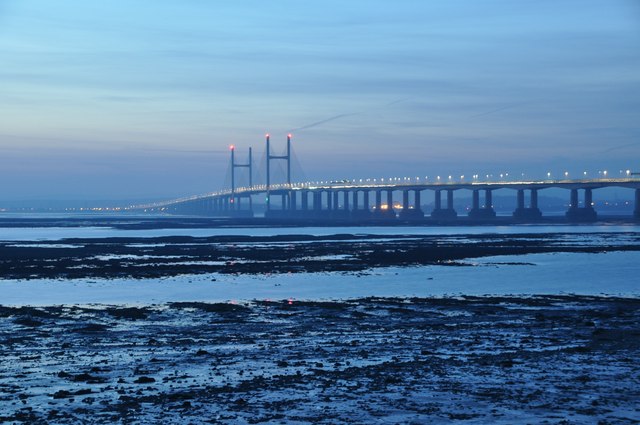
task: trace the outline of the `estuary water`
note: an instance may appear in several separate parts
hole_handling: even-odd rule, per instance
[[[640,232],[640,225],[629,224],[623,225],[534,225],[484,226],[391,226],[307,227],[238,227],[161,229],[129,230],[106,227],[0,227],[0,240],[9,241],[54,241],[71,238],[143,237],[144,238],[174,236],[190,236],[197,237],[242,235],[248,236],[307,235],[322,236],[340,234],[403,235],[430,235],[499,234],[503,235],[532,233],[536,234],[555,233],[613,233]]]
[[[606,251],[606,244],[638,244],[639,225],[588,225],[576,226],[524,225],[515,226],[439,227],[315,227],[122,230],[99,227],[46,228],[0,228],[0,240],[25,241],[59,241],[70,238],[189,236],[241,235],[266,236],[299,234],[320,236],[338,234],[408,235],[523,234],[548,234],[551,240],[567,233],[578,236],[582,244],[603,246],[602,253],[551,253],[487,257],[467,260],[451,265],[373,268],[363,272],[337,272],[239,275],[221,274],[187,275],[148,279],[44,279],[16,280],[0,279],[0,305],[119,304],[147,305],[176,301],[239,302],[257,299],[323,300],[356,298],[373,296],[396,297],[432,297],[470,295],[502,295],[569,294],[627,296],[640,297],[640,251]]]

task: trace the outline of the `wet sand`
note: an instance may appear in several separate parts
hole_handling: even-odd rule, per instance
[[[430,299],[365,299],[336,302],[265,301],[242,304],[177,303],[144,307],[103,306],[17,307],[0,307],[0,421],[14,423],[327,423],[496,423],[631,424],[640,421],[640,324],[640,299],[575,296],[537,296],[533,297],[473,297]]]

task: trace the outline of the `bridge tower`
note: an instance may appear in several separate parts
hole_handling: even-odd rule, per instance
[[[266,133],[266,210],[271,211],[271,187],[270,164],[271,160],[286,160],[287,164],[287,184],[290,188],[291,182],[291,142],[292,134],[287,134],[287,149],[285,155],[272,155],[270,148],[270,135]],[[283,210],[286,210],[290,205],[289,190],[283,190],[281,193]]]
[[[239,212],[241,209],[241,201],[242,195],[236,195],[236,181],[235,174],[236,168],[248,168],[249,172],[249,187],[253,186],[252,177],[252,147],[249,148],[249,155],[248,162],[243,164],[239,164],[235,162],[235,145],[230,145],[231,157],[231,183],[230,210],[233,212]],[[248,211],[252,216],[252,203],[250,195],[248,195],[249,208]]]

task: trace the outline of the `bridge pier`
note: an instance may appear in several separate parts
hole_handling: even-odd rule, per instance
[[[568,220],[574,222],[592,222],[597,220],[597,214],[593,207],[592,194],[592,189],[588,188],[585,188],[584,201],[584,207],[579,207],[579,196],[578,189],[571,189],[570,196],[570,205],[565,215]]]
[[[402,210],[399,214],[399,218],[405,220],[422,220],[424,217],[424,213],[420,206],[420,190],[417,189],[413,191],[414,193],[414,202],[412,207],[410,204],[410,190],[403,190],[403,206]]]
[[[330,217],[336,219],[342,219],[347,216],[345,212],[340,209],[340,192],[342,192],[338,190],[332,191],[334,192],[329,192],[329,197],[333,199],[331,202],[332,206],[331,210],[329,214]]]
[[[538,207],[538,189],[530,189],[530,203],[529,207],[525,207],[525,196],[524,189],[518,189],[517,194],[517,207],[512,216],[516,219],[526,221],[537,220],[541,218],[542,214]]]
[[[315,191],[317,192],[313,192],[313,207],[314,215],[317,216],[321,213],[322,207],[322,192],[320,191]]]
[[[329,217],[336,219],[344,219],[349,217],[348,202],[349,191],[344,191],[336,190],[328,193],[327,203],[331,202],[331,207],[329,213]],[[341,210],[340,205],[340,195],[341,191],[343,194],[343,201],[346,205]]]
[[[375,198],[373,212],[369,208],[369,196],[368,191],[365,191],[364,200],[367,211],[367,215],[372,216],[377,219],[395,219],[396,215],[393,206],[393,190],[381,189],[375,189]],[[387,191],[386,192],[386,205],[382,205],[383,192]]]
[[[371,214],[369,207],[368,195],[369,195],[367,190],[362,191],[363,195],[363,199],[362,208],[359,208],[358,190],[354,190],[354,204],[353,209],[351,213],[352,218],[365,219],[370,218]]]
[[[475,189],[477,190],[473,190],[472,197],[472,207],[468,215],[470,218],[477,219],[490,219],[495,218],[496,214],[492,204],[492,189],[485,189],[485,202],[483,206],[480,206],[479,197],[479,190]]]
[[[295,213],[297,210],[297,192],[292,190],[292,191],[289,192],[289,197],[290,201],[289,208],[291,212],[295,214]]]
[[[435,192],[435,205],[434,209],[431,213],[431,217],[438,220],[451,220],[457,218],[457,213],[453,206],[453,189],[447,189],[447,207],[442,209],[441,189],[437,189]]]
[[[635,202],[634,217],[639,220],[640,220],[640,187],[639,189],[635,189]]]
[[[375,190],[375,204],[373,213],[376,218],[395,218],[395,214],[392,209],[389,209],[389,203],[387,202],[387,208],[385,209],[382,208],[382,194],[383,190]],[[387,195],[387,201],[388,201],[389,197]]]

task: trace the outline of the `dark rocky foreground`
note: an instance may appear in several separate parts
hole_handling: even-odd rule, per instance
[[[349,234],[325,236],[298,235],[259,237],[244,236],[125,238],[69,239],[56,242],[22,242],[0,241],[0,279],[32,279],[39,278],[62,279],[97,278],[157,278],[184,274],[229,273],[251,274],[341,271],[360,271],[374,267],[440,264],[457,265],[456,260],[499,255],[521,255],[534,253],[571,252],[640,251],[640,232],[622,233],[591,233],[587,234],[567,233],[538,234],[436,236],[396,235],[386,236]]]
[[[0,307],[0,422],[37,424],[42,423],[306,423],[497,423],[628,424],[640,422],[640,299],[575,296],[537,296],[529,298],[503,297],[472,297],[436,299],[367,299],[339,302],[264,301],[244,305],[226,304],[179,303],[146,307]]]

